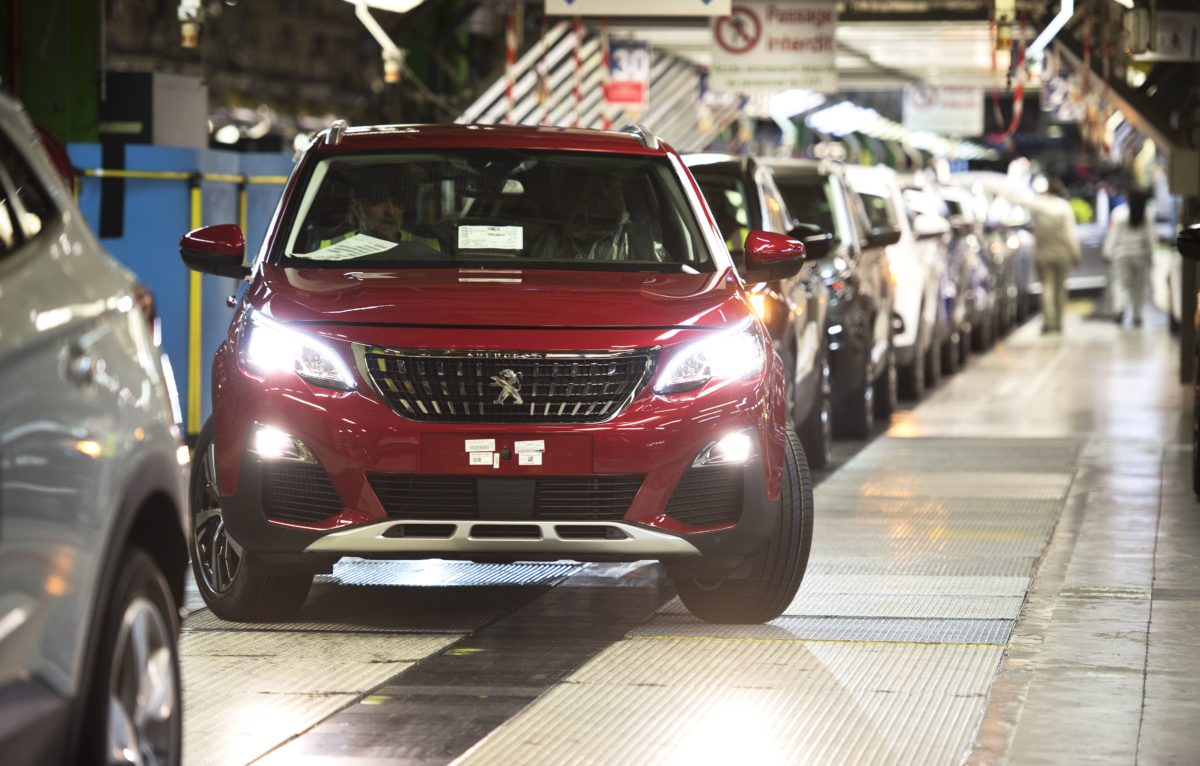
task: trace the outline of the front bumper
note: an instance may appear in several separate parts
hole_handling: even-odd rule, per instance
[[[739,557],[759,549],[778,522],[785,424],[782,375],[779,364],[769,364],[763,379],[748,383],[709,384],[700,391],[663,397],[644,389],[619,416],[599,424],[539,425],[413,422],[397,415],[364,385],[347,393],[313,388],[291,374],[267,382],[244,372],[225,348],[214,367],[217,465],[226,525],[235,540],[259,558],[277,562],[355,555],[394,558],[575,558],[581,560],[633,560],[645,558]],[[311,453],[336,496],[337,508],[329,516],[300,522],[270,517],[263,498],[271,482],[270,465],[250,448],[256,424],[267,424],[299,440]],[[672,498],[690,470],[695,459],[708,445],[735,430],[753,434],[754,454],[741,468],[741,497],[730,518],[710,520],[670,512]],[[640,480],[624,514],[595,517],[541,513],[503,496],[528,490],[541,479],[619,478]],[[396,502],[381,500],[379,477],[418,478],[427,484],[474,482],[477,506],[457,514],[396,512]],[[472,440],[494,441],[495,459],[491,464],[470,465],[465,445]],[[544,441],[542,464],[523,464],[518,460],[517,441]]]

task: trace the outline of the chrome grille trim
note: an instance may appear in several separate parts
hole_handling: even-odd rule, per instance
[[[614,352],[558,352],[404,349],[354,343],[352,349],[358,372],[377,395],[400,417],[420,422],[520,424],[591,424],[608,422],[618,416],[648,385],[657,366],[658,348],[648,348]],[[508,368],[531,374],[520,383],[521,404],[495,401],[503,389],[487,381]]]

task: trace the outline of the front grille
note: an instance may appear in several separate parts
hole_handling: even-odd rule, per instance
[[[486,489],[480,493],[480,480],[466,476],[392,475],[374,474],[368,478],[388,517],[397,519],[471,520],[495,518],[524,518],[549,521],[618,521],[623,518],[642,483],[641,476],[604,476],[513,478],[490,478],[482,480]],[[524,496],[530,499],[525,507],[514,507],[511,498]]]
[[[655,355],[648,351],[593,354],[566,354],[519,352],[466,352],[451,354],[393,350],[370,347],[363,350],[362,363],[375,386],[396,413],[408,419],[425,422],[514,423],[595,423],[613,418],[641,390],[653,371]]]
[[[697,527],[736,523],[740,518],[743,501],[743,466],[739,465],[710,466],[692,467],[685,472],[667,506],[665,513],[676,520]]]
[[[264,513],[269,519],[302,523],[319,522],[342,511],[342,504],[329,478],[323,468],[317,464],[285,462],[268,462],[263,465],[262,486],[262,505]]]

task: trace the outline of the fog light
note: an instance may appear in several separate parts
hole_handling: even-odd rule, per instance
[[[754,442],[752,431],[746,430],[731,433],[711,444],[697,457],[692,465],[696,466],[727,464],[744,464],[754,453]]]
[[[254,434],[252,451],[264,460],[287,460],[301,462],[316,462],[312,453],[303,443],[291,435],[271,426],[256,424],[256,430]]]

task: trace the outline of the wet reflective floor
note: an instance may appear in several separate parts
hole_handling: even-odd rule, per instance
[[[814,550],[801,591],[782,617],[764,626],[714,626],[694,620],[679,604],[657,565],[401,563],[346,560],[316,585],[302,613],[287,623],[248,626],[224,623],[199,607],[186,619],[181,647],[185,688],[185,764],[704,763],[1196,763],[1200,742],[1200,508],[1190,491],[1190,390],[1178,384],[1178,345],[1161,326],[1132,330],[1076,319],[1062,336],[1041,336],[1035,320],[981,357],[867,443],[838,444],[834,469],[818,476]]]

